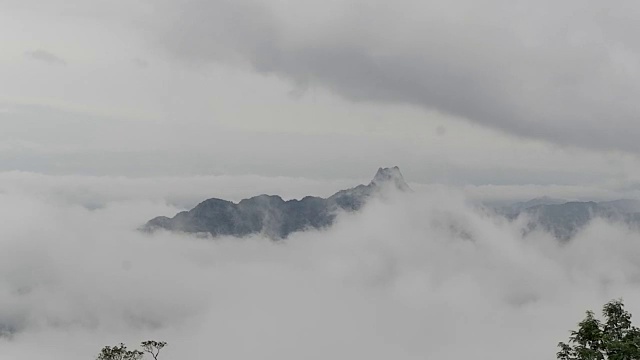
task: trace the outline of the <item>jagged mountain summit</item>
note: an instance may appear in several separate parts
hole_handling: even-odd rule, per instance
[[[379,168],[372,181],[367,185],[359,185],[350,189],[342,190],[327,198],[308,196],[303,198],[285,201],[278,195],[260,195],[235,203],[221,199],[213,198],[203,201],[191,210],[178,213],[172,218],[161,216],[148,221],[141,229],[150,232],[162,229],[190,233],[209,234],[213,236],[232,236],[241,237],[260,233],[273,239],[283,239],[294,232],[310,229],[321,229],[331,225],[339,211],[353,212],[360,209],[370,197],[386,187],[391,187],[401,191],[411,191],[397,166],[390,168]]]
[[[379,168],[369,186],[381,186],[387,184],[391,184],[401,191],[411,191],[410,187],[406,183],[398,167],[396,166],[391,168]]]

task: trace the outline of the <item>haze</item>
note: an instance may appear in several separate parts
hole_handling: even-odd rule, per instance
[[[597,309],[607,300],[623,297],[630,312],[639,314],[640,234],[629,226],[596,219],[565,244],[542,231],[527,233],[526,217],[508,221],[484,205],[513,203],[543,196],[584,201],[640,198],[640,108],[640,4],[632,1],[427,1],[158,0],[0,0],[0,319],[0,359],[92,359],[104,345],[134,344],[153,338],[169,342],[161,359],[382,359],[551,358],[587,309]],[[280,243],[261,237],[208,239],[167,232],[145,234],[136,229],[158,215],[172,216],[212,197],[236,201],[259,194],[277,194],[286,199],[330,195],[339,190],[367,183],[380,166],[399,166],[415,193],[382,193],[357,213],[341,214],[331,228],[296,233]]]

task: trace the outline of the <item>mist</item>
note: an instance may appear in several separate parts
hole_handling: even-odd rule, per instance
[[[445,1],[137,0],[0,0],[0,323],[0,359],[95,359],[103,347],[125,343],[132,349],[145,340],[167,341],[159,359],[372,360],[551,359],[587,310],[599,311],[605,302],[622,297],[630,314],[640,314],[640,119],[640,3],[636,1]],[[394,169],[393,182],[415,191],[401,193],[370,181],[376,168]],[[224,234],[255,234],[243,238],[171,232],[165,229]],[[273,195],[235,206],[212,198],[236,202],[263,194]]]
[[[231,198],[277,190],[275,182],[290,191],[282,195],[295,197],[304,192],[322,194],[338,190],[342,184],[318,181],[257,178],[230,186],[202,186],[195,192],[176,181],[147,182],[123,178],[44,176],[3,173],[0,191],[0,359],[93,359],[103,346],[124,342],[132,347],[146,339],[165,340],[169,344],[160,357],[166,359],[377,359],[554,358],[557,341],[564,341],[587,309],[598,310],[606,300],[622,297],[631,313],[638,312],[640,273],[640,235],[623,226],[595,220],[568,243],[560,243],[547,233],[537,232],[522,236],[526,219],[509,222],[477,207],[462,190],[451,187],[423,188],[411,194],[388,192],[374,199],[359,213],[340,215],[335,225],[327,230],[296,233],[277,243],[261,237],[206,239],[166,232],[149,235],[135,229],[153,216],[181,211],[200,193]],[[168,194],[191,194],[179,201],[168,201]],[[127,190],[123,183],[135,183],[137,191]],[[94,199],[100,206],[86,206]]]

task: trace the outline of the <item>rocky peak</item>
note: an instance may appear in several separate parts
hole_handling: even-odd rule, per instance
[[[385,186],[388,184],[392,184],[400,190],[405,191],[410,190],[410,188],[405,181],[398,167],[394,166],[389,168],[379,168],[370,184],[376,186]]]

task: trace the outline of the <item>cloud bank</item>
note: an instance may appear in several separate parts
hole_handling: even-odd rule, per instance
[[[457,189],[423,191],[413,195],[389,194],[371,203],[359,214],[343,216],[332,229],[294,234],[287,242],[273,243],[261,238],[207,240],[166,233],[149,237],[133,230],[153,215],[180,210],[158,201],[153,191],[131,199],[114,195],[99,208],[88,210],[83,201],[56,191],[68,178],[61,177],[57,186],[52,186],[50,177],[41,177],[41,192],[26,191],[3,180],[0,195],[0,327],[8,336],[0,337],[0,359],[86,359],[96,355],[102,346],[124,341],[132,345],[149,337],[169,341],[163,358],[304,359],[347,358],[388,359],[457,359],[475,357],[539,359],[554,356],[556,342],[565,339],[586,308],[596,308],[613,297],[624,297],[631,312],[638,313],[640,270],[636,260],[640,252],[639,234],[602,222],[594,222],[571,243],[563,247],[546,234],[536,233],[521,237],[521,223],[508,223],[476,210]],[[110,193],[119,187],[118,179],[102,180],[101,188],[112,182]]]
[[[299,89],[316,86],[325,87],[350,100],[410,104],[447,113],[520,136],[537,138],[563,145],[639,152],[640,113],[635,100],[640,94],[639,43],[640,6],[634,1],[620,0],[604,3],[596,1],[570,1],[559,4],[553,1],[491,1],[480,4],[471,0],[452,3],[437,2],[340,0],[327,2],[193,0],[179,1],[165,0],[158,9],[156,42],[176,57],[191,63],[228,62],[248,64],[257,71],[289,79]]]

